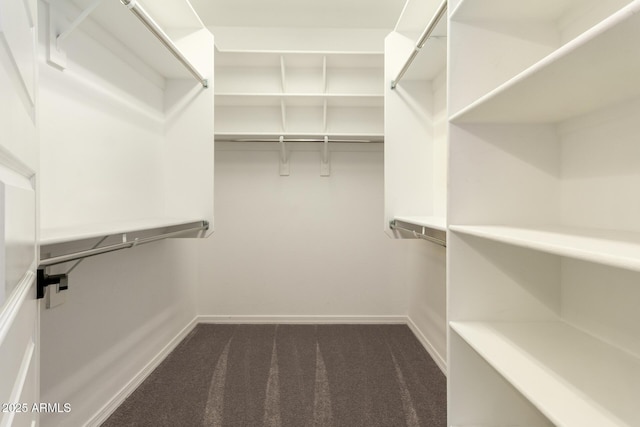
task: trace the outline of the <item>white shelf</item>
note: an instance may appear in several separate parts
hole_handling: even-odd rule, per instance
[[[636,97],[640,95],[640,44],[630,42],[640,38],[640,0],[636,0],[578,37],[561,47],[520,74],[453,115],[450,120],[455,123],[539,123],[558,122]]]
[[[131,51],[140,59],[147,64],[165,78],[186,78],[192,76],[156,37],[119,1],[103,1],[91,14],[89,18],[95,22]],[[170,37],[175,33],[187,30],[204,29],[202,23],[187,1],[161,2],[146,1],[143,6],[149,14]],[[93,0],[71,0],[74,4],[83,10],[91,4]]]
[[[39,242],[41,246],[72,242],[87,239],[133,232],[149,230],[185,225],[202,221],[202,219],[186,219],[164,218],[157,218],[134,221],[118,221],[106,223],[81,225],[81,226],[42,229],[40,233],[40,238]]]
[[[557,20],[568,9],[575,6],[580,0],[538,0],[534,2],[528,2],[525,6],[520,2],[515,2],[512,0],[485,0],[481,2],[473,0],[462,0],[456,9],[452,11],[450,20],[455,21],[468,22],[487,21],[501,21],[505,20],[519,22],[527,22],[536,21],[551,22]]]
[[[562,322],[500,323],[476,322],[450,322],[450,327],[548,418],[556,425],[581,427],[634,426],[640,425],[640,412],[637,407],[640,400],[640,361],[637,357],[603,342]]]
[[[421,0],[408,0],[405,4],[404,8],[396,24],[394,31],[401,33],[415,40],[419,37],[426,27],[429,21],[436,11],[440,4],[440,0],[425,1]],[[447,20],[445,15],[443,21]]]
[[[361,140],[365,139],[382,140],[382,123],[384,103],[383,84],[383,55],[378,53],[294,52],[276,52],[218,51],[216,67],[220,73],[216,85],[218,91],[215,97],[217,127],[216,140],[275,139],[282,135],[288,138],[322,138],[326,135],[342,139]]]
[[[451,231],[479,237],[558,255],[632,270],[640,272],[640,233],[604,230],[581,229],[566,227],[538,227],[534,228],[499,226],[472,226],[450,225]]]
[[[252,133],[230,132],[216,132],[215,137],[216,140],[247,141],[253,141],[267,139],[277,142],[280,136],[284,136],[287,139],[322,139],[326,136],[336,139],[345,140],[356,143],[361,142],[382,142],[384,139],[384,133],[341,133],[329,132],[325,133],[313,132],[306,133],[284,132],[258,132]]]
[[[321,93],[216,93],[216,105],[221,106],[280,106],[280,101],[283,100],[286,106],[323,106],[324,99],[332,106],[378,107],[381,107],[383,103],[383,94],[343,94]]]
[[[443,231],[447,230],[446,222],[446,218],[442,217],[428,216],[395,216],[394,219],[399,221],[433,229]]]
[[[251,51],[245,50],[239,51],[221,50],[217,49],[216,66],[223,67],[272,67],[281,68],[280,57],[284,57],[286,68],[314,68],[322,65],[323,57],[327,57],[327,66],[333,68],[379,68],[383,66],[383,52],[353,52],[319,51],[312,52],[306,51]]]

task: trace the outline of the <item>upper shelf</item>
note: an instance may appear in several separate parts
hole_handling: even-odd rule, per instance
[[[395,26],[394,31],[398,32],[416,41],[427,25],[430,18],[434,15],[442,0],[408,0],[405,4],[404,8]],[[440,21],[447,21],[446,16]],[[446,31],[444,34],[440,33],[440,35],[446,35]]]
[[[640,39],[640,0],[636,0],[589,30],[572,40],[524,71],[453,115],[450,120],[455,123],[555,123],[585,114],[607,106],[640,96],[640,43],[621,43],[625,41]]]
[[[106,223],[81,225],[81,226],[68,227],[45,229],[41,229],[39,242],[41,246],[45,246],[66,243],[115,235],[159,229],[167,229],[202,223],[201,219],[181,219],[158,218],[135,221],[118,221]]]
[[[367,52],[307,51],[250,51],[244,50],[240,51],[220,50],[216,48],[216,67],[268,67],[280,68],[283,60],[285,68],[308,68],[323,67],[323,62],[326,58],[328,68],[383,68],[384,57],[382,52]]]
[[[462,0],[451,14],[451,20],[464,22],[485,21],[497,21],[508,20],[516,22],[529,21],[544,21],[549,22],[558,20],[567,10],[575,6],[580,0],[537,0],[534,2],[528,2],[525,6],[520,2],[515,2],[512,0],[484,0],[480,2],[473,0]]]
[[[443,17],[436,26],[434,31],[415,58],[405,74],[403,78],[407,80],[432,80],[445,69],[447,60],[447,36],[448,26],[446,17]]]
[[[472,226],[450,225],[451,231],[475,236],[554,254],[632,270],[640,272],[640,233],[603,230],[590,230],[565,227],[543,227],[533,228],[498,226]]]
[[[235,106],[280,106],[280,101],[284,101],[286,106],[317,106],[322,107],[325,99],[330,106],[359,107],[380,107],[382,103],[383,94],[331,94],[327,93],[311,94],[299,93],[301,94],[285,93],[216,93],[216,105]]]
[[[442,217],[428,216],[395,216],[394,218],[395,220],[416,225],[418,226],[431,228],[436,230],[445,231],[447,230],[446,222],[446,218]]]
[[[192,75],[189,72],[159,40],[120,1],[102,1],[90,15],[89,19],[95,22],[140,59],[165,78],[186,78]],[[187,0],[174,1],[163,0],[161,1],[138,1],[153,19],[171,39],[174,43],[178,43],[184,37],[194,32],[205,28]],[[72,0],[73,4],[81,10],[85,10],[92,4],[94,0]],[[74,16],[67,17],[73,19],[78,15],[77,11]],[[185,52],[180,53],[187,57]]]

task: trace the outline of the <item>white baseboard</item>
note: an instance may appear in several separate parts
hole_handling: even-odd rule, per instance
[[[306,316],[288,315],[271,316],[267,315],[201,315],[197,317],[198,323],[216,323],[239,324],[271,324],[275,323],[288,324],[393,324],[407,324],[407,317],[402,315],[372,316],[326,315],[310,315]]]
[[[434,361],[445,375],[447,375],[447,362],[426,337],[410,317],[406,317],[405,321],[408,326],[421,343],[425,349],[430,355]]]
[[[140,385],[160,364],[195,327],[198,323],[198,318],[196,317],[186,326],[164,347],[160,351],[152,360],[148,363],[111,399],[83,426],[87,427],[96,427],[101,425]]]

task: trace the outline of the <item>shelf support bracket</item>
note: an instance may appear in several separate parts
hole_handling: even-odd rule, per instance
[[[64,18],[55,8],[51,3],[49,7],[49,38],[48,61],[52,64],[62,69],[66,68],[66,53],[62,49],[62,45],[65,39],[100,5],[103,0],[93,0],[93,2],[88,6],[69,24],[62,30]]]
[[[287,155],[286,144],[284,140],[284,136],[279,136],[280,153],[279,170],[280,176],[289,176],[290,174],[289,159]]]
[[[322,155],[320,167],[320,176],[326,177],[330,176],[331,167],[330,166],[329,140],[329,136],[325,136],[324,139],[322,151]]]

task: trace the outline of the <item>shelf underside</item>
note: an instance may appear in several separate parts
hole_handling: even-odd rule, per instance
[[[395,220],[423,227],[426,227],[442,231],[446,231],[446,218],[442,217],[430,216],[397,216],[393,216]]]
[[[629,42],[640,39],[640,2],[636,1],[552,53],[521,73],[452,116],[451,121],[455,123],[556,123],[640,96],[640,44]]]
[[[556,425],[585,427],[630,426],[640,425],[640,413],[637,409],[637,404],[640,400],[640,360],[631,354],[609,345],[563,322],[552,322],[501,323],[481,322],[450,322],[451,328],[547,417]]]
[[[185,68],[153,34],[119,1],[103,1],[91,14],[89,19],[95,22],[144,62],[165,78],[191,78],[190,74]],[[163,3],[162,7],[158,7],[154,2],[148,2],[150,7],[144,7],[161,28],[171,36],[172,31],[178,30],[183,33],[202,29],[201,23],[186,1],[177,1],[170,4]],[[82,9],[86,9],[92,2],[88,0],[72,0],[73,3]]]
[[[45,229],[41,230],[40,237],[40,246],[46,246],[69,243],[83,240],[99,238],[107,236],[148,231],[162,229],[165,231],[175,231],[174,228],[178,229],[187,226],[202,222],[202,220],[194,219],[159,218],[134,221],[117,221],[106,223],[89,224],[77,226]]]

